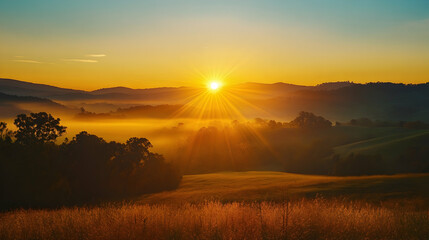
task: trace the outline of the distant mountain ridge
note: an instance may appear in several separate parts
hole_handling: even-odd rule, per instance
[[[14,102],[14,103],[18,102],[23,103],[32,103],[36,102],[43,103],[51,104],[54,106],[63,106],[48,99],[41,98],[32,96],[21,96],[11,95],[5,94],[0,92],[0,102],[3,103]]]
[[[92,91],[90,93],[99,95],[102,94],[121,93],[121,94],[138,93],[142,93],[153,90],[164,91],[169,91],[174,90],[179,88],[171,87],[166,87],[154,88],[140,89],[136,89],[125,87],[120,87],[122,86],[119,87],[103,88]]]
[[[392,120],[396,121],[409,120],[416,120],[429,121],[429,83],[415,84],[406,84],[383,82],[361,84],[350,82],[332,82],[324,83],[314,86],[306,86],[290,84],[280,82],[271,84],[249,82],[225,87],[225,94],[233,94],[243,102],[247,102],[247,106],[253,106],[264,111],[263,113],[242,106],[240,109],[246,117],[272,117],[282,119],[288,119],[294,116],[300,111],[307,111],[316,113],[332,120],[345,121],[355,118],[367,117],[376,120]],[[9,79],[0,79],[0,92],[8,96],[8,102],[22,103],[25,96],[31,96],[39,99],[25,98],[29,101],[40,103],[42,98],[57,101],[75,110],[81,107],[92,107],[89,111],[97,113],[106,113],[106,107],[96,107],[99,106],[110,106],[108,111],[115,111],[122,106],[130,107],[146,105],[182,105],[205,92],[207,90],[201,88],[181,87],[173,87],[138,89],[123,87],[104,88],[92,91],[75,90],[40,84],[30,83]],[[145,111],[121,111],[125,114],[136,116]],[[0,94],[0,102],[5,110],[5,99]],[[44,101],[43,105],[58,104],[52,101],[50,103]]]
[[[7,118],[14,117],[19,114],[31,112],[33,110],[38,110],[43,111],[46,109],[53,110],[59,112],[65,113],[70,111],[70,109],[63,105],[48,99],[31,96],[21,96],[11,95],[5,94],[0,92],[0,117]]]
[[[350,86],[356,85],[355,83],[347,81],[343,82],[329,82],[316,85],[315,88],[317,88],[319,90],[333,90],[345,87],[349,87]]]
[[[0,78],[0,92],[11,95],[22,96],[31,96],[43,98],[48,98],[54,100],[65,100],[106,99],[117,99],[122,98],[127,99],[131,99],[135,98],[140,99],[148,99],[147,95],[159,95],[172,94],[176,92],[191,92],[195,91],[195,88],[187,87],[164,87],[140,89],[135,89],[121,86],[108,88],[103,88],[92,91],[79,90],[64,88],[43,84],[34,83],[10,79]],[[251,82],[248,82],[232,86],[233,89],[245,90],[252,89],[258,89],[258,91],[264,91],[282,93],[308,89],[331,90],[352,85],[355,83],[347,82],[324,83],[316,86],[306,86],[291,84],[280,82],[271,84]],[[139,94],[139,98],[135,96]]]
[[[56,95],[77,94],[82,94],[87,93],[84,91],[57,87],[49,85],[33,83],[22,81],[12,79],[8,79],[0,78],[0,92],[7,94],[19,96],[24,96],[47,97],[51,97]]]
[[[393,120],[397,121],[408,120],[416,120],[429,121],[429,83],[417,84],[402,84],[379,82],[378,83],[354,84],[332,90],[305,90],[297,91],[290,95],[267,100],[267,102],[261,104],[261,106],[268,106],[278,113],[286,113],[295,112],[303,110],[318,113],[331,119],[344,121],[353,118],[367,117],[380,120]],[[292,101],[295,104],[287,104]]]
[[[87,100],[151,100],[151,98],[158,100],[169,95],[175,94],[182,95],[182,93],[187,94],[191,92],[195,92],[196,89],[184,87],[168,87],[158,88],[136,89],[121,87],[103,88],[92,91],[79,90],[63,88],[43,84],[39,84],[16,80],[0,78],[0,92],[11,95],[22,96],[31,96],[43,98],[48,98],[52,100],[66,101]]]

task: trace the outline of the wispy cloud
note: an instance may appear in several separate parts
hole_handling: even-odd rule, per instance
[[[44,62],[42,62],[33,60],[25,59],[20,59],[16,60],[12,60],[10,61],[25,63],[34,63],[39,64]]]
[[[62,59],[62,61],[68,61],[75,62],[90,63],[95,63],[99,62],[97,60],[85,59]]]
[[[98,58],[107,56],[104,54],[88,54],[85,56],[89,57],[93,57]]]

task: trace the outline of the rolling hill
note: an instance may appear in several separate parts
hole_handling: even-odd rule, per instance
[[[149,102],[154,101],[162,101],[166,102],[177,101],[181,101],[186,98],[193,95],[201,89],[181,87],[177,88],[159,88],[135,89],[123,87],[103,88],[93,91],[89,91],[70,89],[41,84],[27,82],[11,79],[0,78],[0,92],[11,95],[24,96],[31,96],[43,98],[48,98],[53,100],[68,101],[98,101],[103,100],[109,102],[138,101],[145,101]]]
[[[315,197],[315,196],[334,197],[345,197],[355,199],[363,199],[367,201],[375,201],[396,198],[406,199],[411,197],[415,197],[429,200],[429,193],[426,188],[429,183],[429,174],[414,174],[383,176],[339,177],[295,174],[279,172],[260,171],[256,172],[226,172],[192,175],[185,175],[178,189],[173,191],[158,193],[149,195],[145,195],[135,200],[139,203],[180,203],[187,202],[195,203],[207,201],[219,201],[223,202],[242,201],[246,202],[263,201],[282,201],[286,198]]]
[[[44,98],[49,98],[54,99],[58,97],[70,95],[81,96],[87,93],[84,91],[57,87],[44,84],[39,84],[11,79],[0,78],[0,92],[11,95],[24,96],[30,96]]]
[[[407,148],[411,147],[411,146],[415,147],[423,145],[427,145],[429,142],[429,130],[414,130],[410,131],[405,131],[397,133],[389,134],[377,137],[340,146],[334,148],[334,153],[342,156],[346,156],[352,153],[357,154],[361,154],[370,155],[379,154],[387,158],[391,158],[400,156],[400,154],[405,152]]]
[[[34,111],[52,111],[60,113],[68,113],[72,112],[72,110],[63,105],[48,99],[30,96],[18,96],[5,94],[0,92],[0,118],[7,118],[14,117],[19,114],[24,113],[28,113]]]

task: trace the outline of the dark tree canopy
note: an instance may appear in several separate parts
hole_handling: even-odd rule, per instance
[[[0,122],[0,141],[6,141],[10,142],[11,141],[12,131],[8,130],[7,125],[8,124],[4,122]]]
[[[7,123],[3,122],[0,122],[0,133],[3,133],[4,130],[7,129]]]
[[[48,115],[44,115],[53,125],[35,124],[31,121],[41,121],[37,114],[32,116],[21,115],[17,120],[18,124],[31,123],[32,128],[23,130],[35,130],[31,133],[27,133],[31,138],[21,138],[21,143],[17,140],[6,142],[0,139],[0,210],[17,207],[55,207],[78,204],[89,204],[137,196],[140,194],[157,192],[176,188],[180,182],[181,176],[179,172],[159,154],[149,151],[152,146],[148,139],[134,137],[123,143],[113,141],[107,142],[102,138],[84,131],[78,134],[70,141],[66,141],[59,145],[51,142],[58,135],[64,131],[63,127],[59,125],[59,119],[55,119]],[[50,129],[51,135],[41,134],[39,139],[35,137],[39,126],[43,129]],[[6,131],[6,124],[0,124],[0,132]]]
[[[147,156],[147,155],[149,152],[149,148],[153,147],[149,140],[145,138],[141,138],[133,137],[128,140],[127,139],[126,145],[129,150],[129,151],[136,152],[140,152],[143,156]]]
[[[328,120],[320,116],[316,116],[315,114],[309,112],[305,112],[303,111],[299,113],[299,116],[289,123],[292,125],[292,126],[305,129],[317,129],[330,128],[333,124]]]
[[[23,114],[18,115],[14,122],[18,129],[15,133],[16,141],[19,143],[27,144],[34,143],[44,143],[54,141],[61,135],[66,132],[66,127],[60,125],[60,118],[54,118],[52,115],[45,112],[41,112],[39,113],[30,113],[29,115]]]

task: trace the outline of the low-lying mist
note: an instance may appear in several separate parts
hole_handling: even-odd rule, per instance
[[[190,174],[223,171],[270,170],[312,174],[357,175],[429,171],[427,157],[429,153],[423,146],[428,137],[427,125],[421,122],[401,122],[374,121],[364,118],[334,124],[322,117],[306,112],[301,112],[293,121],[285,121],[267,120],[262,118],[233,120],[226,118],[203,119],[193,118],[139,118],[135,117],[113,118],[92,117],[88,118],[76,118],[76,115],[61,115],[61,123],[67,127],[67,133],[56,140],[58,144],[66,140],[72,140],[76,134],[85,131],[109,141],[124,142],[131,137],[145,137],[153,144],[153,151],[161,154],[183,174]],[[348,147],[347,145],[378,138],[387,140],[359,148]],[[6,119],[10,129],[15,131],[12,118]],[[388,140],[392,136],[397,138]]]
[[[146,137],[153,145],[153,151],[162,154],[165,158],[184,174],[191,174],[222,171],[268,170],[313,174],[348,175],[387,174],[402,172],[420,172],[428,171],[428,161],[424,160],[429,154],[423,145],[429,137],[429,132],[423,123],[410,122],[405,124],[382,122],[373,122],[368,119],[354,119],[349,122],[337,123],[333,127],[331,122],[321,117],[308,113],[302,112],[294,121],[280,121],[260,119],[237,120],[219,119],[215,120],[179,119],[125,119],[86,121],[78,121],[72,118],[66,118],[61,122],[68,127],[67,134],[57,141],[61,142],[66,138],[71,140],[77,133],[84,131],[101,137],[107,141],[114,141],[123,142],[132,137]],[[342,149],[357,142],[375,139],[389,138],[393,136],[400,136],[400,138],[388,140],[362,148],[357,148],[344,153]],[[375,148],[373,151],[365,151],[361,149]],[[400,146],[392,145],[395,141],[400,142]]]

